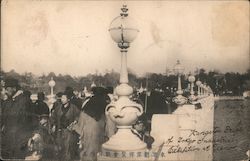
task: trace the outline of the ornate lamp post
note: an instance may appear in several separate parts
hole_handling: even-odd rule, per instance
[[[204,92],[205,96],[208,96],[208,87],[205,83],[204,88]]]
[[[54,80],[53,81],[53,77],[51,77],[51,79],[48,84],[49,84],[50,88],[51,88],[51,92],[50,96],[53,97],[54,96],[53,91],[53,89],[56,84]]]
[[[201,96],[204,96],[204,84],[201,84],[200,86],[201,92]]]
[[[193,88],[194,86],[195,77],[192,75],[191,74],[188,78],[188,79],[190,83],[190,94],[191,94],[189,98],[191,102],[192,101],[195,99],[194,92]]]
[[[201,83],[202,85],[201,81],[197,80],[199,81],[196,81],[196,85],[198,86],[198,96],[202,95],[201,94]]]
[[[173,67],[175,68],[173,69],[176,74],[177,74],[178,78],[178,89],[176,93],[177,93],[177,96],[173,98],[173,102],[177,103],[176,104],[180,106],[181,105],[185,104],[187,102],[187,98],[183,96],[182,97],[183,91],[181,85],[181,76],[184,70],[184,69],[181,65],[179,60],[177,60],[177,64]]]
[[[139,31],[139,30],[135,28],[133,20],[128,18],[128,12],[127,14],[128,9],[125,4],[121,9],[122,13],[112,21],[110,26],[109,31],[113,40],[117,43],[120,50],[122,59],[121,60],[120,83],[115,89],[115,92],[118,96],[118,100],[109,104],[106,108],[106,115],[108,115],[112,121],[116,123],[118,129],[117,133],[112,136],[107,142],[102,145],[102,148],[105,150],[117,151],[130,150],[140,150],[146,148],[146,144],[143,142],[131,132],[132,124],[134,124],[138,118],[143,112],[142,106],[130,100],[129,97],[133,92],[133,88],[128,85],[127,57],[127,49],[129,48],[130,44],[136,37]]]
[[[51,90],[50,95],[47,96],[49,105],[50,110],[51,109],[54,102],[56,101],[55,96],[53,92],[54,92],[53,89],[56,84],[54,80],[53,81],[53,77],[51,77],[51,79],[48,83],[50,87],[50,92]]]

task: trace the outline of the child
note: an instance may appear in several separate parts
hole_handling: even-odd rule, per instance
[[[154,142],[154,138],[151,136],[150,136],[149,132],[146,127],[147,120],[146,119],[145,114],[144,114],[140,116],[135,124],[134,124],[132,129],[131,130],[133,134],[134,134],[147,144],[147,148],[150,149],[151,149],[152,143]]]
[[[35,160],[46,159],[44,160],[54,158],[57,151],[53,137],[50,135],[49,128],[49,116],[45,114],[43,115],[41,115],[39,119],[39,125],[35,131],[34,130],[32,137],[29,139],[28,143],[28,147],[30,154],[30,155],[26,157],[27,161],[29,159]]]

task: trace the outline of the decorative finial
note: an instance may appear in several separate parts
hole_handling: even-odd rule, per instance
[[[121,16],[126,17],[128,16],[127,10],[128,11],[127,5],[123,5],[123,7],[121,9],[122,13],[120,13]]]

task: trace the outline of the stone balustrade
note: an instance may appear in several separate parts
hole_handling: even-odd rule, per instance
[[[151,134],[155,139],[152,151],[157,152],[161,147],[161,153],[159,156],[158,160],[207,160],[213,160],[213,132],[214,102],[214,98],[212,95],[198,100],[200,103],[202,108],[198,109],[195,108],[195,105],[187,104],[181,106],[172,114],[164,114],[154,115],[152,119],[152,129]]]

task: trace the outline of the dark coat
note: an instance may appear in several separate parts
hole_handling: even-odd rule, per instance
[[[78,118],[80,111],[75,105],[70,103],[66,110],[68,111],[64,111],[64,109],[63,105],[59,106],[56,108],[55,109],[52,116],[51,115],[52,123],[52,124],[56,126],[57,130],[59,129],[66,128],[68,126]]]
[[[39,116],[35,113],[35,109],[39,108],[38,107],[38,103],[36,102],[29,101],[29,110],[32,114],[32,115],[29,119],[31,123],[32,121],[34,129],[36,129],[39,125]]]
[[[43,114],[49,115],[49,108],[47,104],[45,102],[41,101],[38,100],[37,102],[37,106],[34,110],[35,114],[38,115],[45,115]]]
[[[151,120],[153,114],[166,114],[168,113],[168,109],[164,96],[159,92],[153,90],[153,92],[152,90],[150,96],[147,96],[147,109],[145,109],[145,105],[144,106],[144,112],[146,113],[147,119],[149,119]],[[146,94],[141,94],[140,96],[141,101],[143,101],[144,105],[145,103]]]
[[[27,99],[23,94],[20,94],[13,99],[12,98],[7,100],[2,104],[3,106],[3,111],[2,123],[4,127],[4,129],[2,137],[2,157],[5,158],[12,159],[16,158],[21,159],[25,157],[26,153],[26,145],[28,141],[29,138],[32,134],[33,129],[32,122],[30,122],[30,117],[32,116],[32,112],[31,112],[29,107],[29,103]]]
[[[53,112],[52,119],[52,124],[56,126],[56,138],[57,146],[61,149],[59,152],[60,156],[59,160],[72,160],[76,158],[77,158],[77,147],[78,137],[76,133],[71,131],[67,129],[68,126],[76,120],[77,120],[80,113],[80,111],[75,105],[71,104],[68,104],[70,105],[66,108],[63,107],[63,105],[54,109],[56,110]]]
[[[70,103],[74,104],[80,111],[82,104],[83,103],[81,99],[74,96],[70,99]]]
[[[51,159],[55,158],[57,150],[56,152],[55,147],[55,141],[51,134],[50,135],[49,130],[48,128],[41,125],[39,125],[35,131],[34,130],[33,134],[39,134],[41,136],[42,140],[41,144],[43,145],[40,148],[42,154],[42,158],[45,160]]]
[[[83,111],[91,117],[95,119],[97,121],[99,121],[104,113],[105,113],[105,109],[107,105],[110,101],[109,97],[107,97],[109,96],[105,94],[97,95],[99,94],[92,96],[83,108]]]
[[[61,100],[56,100],[56,102],[54,102],[50,112],[51,112],[51,114],[52,116],[54,112],[56,108],[57,108],[61,107],[62,103],[61,104]]]

